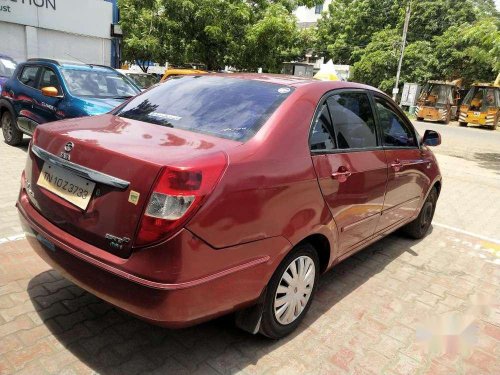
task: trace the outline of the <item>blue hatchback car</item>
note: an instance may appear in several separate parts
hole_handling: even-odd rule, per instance
[[[23,134],[32,135],[37,125],[62,119],[102,114],[108,112],[126,100],[140,93],[140,89],[129,79],[112,68],[106,66],[67,62],[45,59],[30,59],[26,62],[19,64],[12,77],[6,81],[2,88],[0,100],[0,116],[3,134],[6,144],[17,145],[22,141]]]

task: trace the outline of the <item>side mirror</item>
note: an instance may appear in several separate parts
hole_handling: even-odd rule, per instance
[[[52,86],[48,86],[50,87],[43,87],[41,90],[41,91],[44,96],[51,97],[58,97],[59,95],[58,89]]]
[[[422,139],[422,144],[429,146],[437,146],[441,144],[441,137],[439,133],[433,130],[426,130]]]

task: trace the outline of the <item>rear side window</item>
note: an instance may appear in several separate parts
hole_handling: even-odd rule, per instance
[[[257,81],[206,75],[200,76],[181,76],[170,79],[156,87],[133,99],[115,114],[122,117],[146,122],[168,127],[184,129],[239,141],[245,141],[252,137],[274,111],[292,91],[290,87]]]
[[[334,94],[327,99],[328,107],[329,108],[337,141],[337,145],[339,149],[360,149],[377,147],[377,138],[375,122],[368,94],[356,92],[346,92],[344,93]]]
[[[36,80],[38,72],[40,68],[41,67],[31,66],[26,66],[28,67],[24,67],[20,76],[19,79],[23,84],[34,88],[36,87]]]
[[[318,114],[314,124],[310,138],[310,147],[312,151],[330,151],[335,149],[335,141],[332,130],[332,126],[330,116],[326,103],[322,105],[322,109]]]
[[[383,145],[385,146],[400,147],[417,147],[417,141],[414,133],[407,123],[402,119],[400,115],[396,113],[386,101],[378,97],[375,97],[377,111],[381,128]]]

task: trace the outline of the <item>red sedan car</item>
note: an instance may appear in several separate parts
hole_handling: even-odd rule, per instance
[[[428,130],[421,139],[410,122],[389,97],[372,87],[352,83],[315,81],[293,77],[265,75],[204,75],[176,77],[128,101],[109,114],[89,118],[71,119],[37,127],[30,147],[17,205],[27,237],[34,250],[57,271],[91,293],[142,319],[168,327],[184,327],[237,310],[236,324],[249,331],[278,339],[295,329],[308,310],[317,287],[319,275],[366,246],[401,227],[413,238],[422,238],[430,226],[441,187],[441,176],[437,162],[429,147],[440,144],[440,134]]]

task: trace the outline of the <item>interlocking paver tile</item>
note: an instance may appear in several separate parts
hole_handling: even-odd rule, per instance
[[[14,202],[17,196],[18,182],[10,178],[0,195],[0,374],[91,374],[95,373],[200,374],[238,373],[247,374],[392,374],[396,373],[443,374],[500,374],[500,280],[499,263],[500,245],[465,234],[455,232],[436,225],[425,239],[415,242],[394,234],[340,264],[321,279],[317,297],[299,330],[279,342],[249,335],[235,328],[230,316],[183,330],[169,330],[147,324],[124,313],[66,280],[37,257],[29,248],[25,239],[15,236],[20,234]],[[498,207],[484,209],[484,219],[476,215],[481,223],[477,224],[450,208],[452,200],[463,200],[464,210],[477,213],[473,197],[477,192],[477,184],[467,177],[462,188],[456,189],[447,182],[444,186],[436,214],[437,219],[485,226],[500,214]],[[10,175],[18,175],[24,164],[25,148],[15,149],[0,143],[0,165],[8,165]],[[452,160],[438,157],[473,174],[472,162]],[[492,202],[497,202],[498,188],[489,183],[484,188]],[[448,178],[461,178],[455,170],[447,170]],[[497,233],[489,226],[489,237]]]

